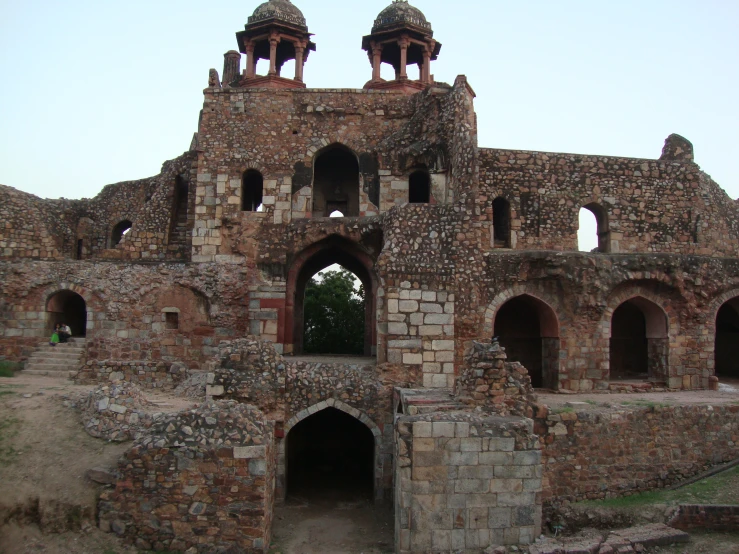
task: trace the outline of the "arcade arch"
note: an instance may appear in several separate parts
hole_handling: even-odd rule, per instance
[[[509,361],[518,361],[527,368],[532,380],[532,386],[539,388],[558,389],[560,340],[558,319],[553,309],[545,302],[531,295],[523,294],[507,301],[498,309],[494,319],[493,333],[506,350]]]
[[[663,309],[655,303],[641,296],[636,296],[622,302],[613,312],[611,319],[610,354],[610,380],[645,379],[652,381],[664,381],[668,378],[669,352],[669,325],[667,316]]]
[[[739,296],[729,300],[722,304],[717,313],[716,320],[715,343],[714,355],[716,376],[720,378],[726,378],[739,379]]]

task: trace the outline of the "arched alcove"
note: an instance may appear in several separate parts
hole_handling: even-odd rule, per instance
[[[125,235],[131,230],[132,226],[132,222],[128,220],[122,220],[114,226],[111,235],[111,242],[110,247],[113,248],[120,243]]]
[[[312,500],[317,498],[343,501],[372,500],[375,482],[375,437],[370,429],[358,419],[334,407],[328,407],[309,416],[294,425],[289,431],[286,438],[286,471],[287,495]]]
[[[376,328],[376,298],[378,283],[374,270],[374,261],[360,246],[347,240],[334,236],[309,247],[295,258],[288,273],[285,331],[285,353],[303,354],[304,324],[304,306],[306,286],[312,277],[318,272],[335,264],[339,265],[351,272],[361,281],[365,294],[364,356],[376,356],[377,333]]]
[[[558,319],[553,309],[540,299],[525,294],[511,299],[501,306],[495,315],[494,326],[494,334],[505,349],[509,360],[519,362],[527,368],[532,380],[532,386],[539,388],[558,389],[560,340]]]
[[[716,321],[715,348],[715,374],[720,378],[739,379],[739,297],[727,301],[722,305],[717,314]]]
[[[589,203],[581,208],[578,218],[578,250],[586,252],[598,252],[605,253],[610,252],[610,235],[607,211],[599,203]]]
[[[73,337],[82,337],[86,336],[87,328],[87,306],[83,297],[71,290],[62,290],[53,294],[48,298],[46,303],[47,323],[47,330],[50,332],[56,324],[63,323],[67,324],[71,328]]]
[[[416,204],[426,204],[430,202],[431,196],[431,178],[429,172],[423,168],[412,173],[409,178],[409,203]]]
[[[253,212],[261,211],[263,196],[263,186],[264,182],[262,174],[258,170],[250,169],[245,172],[242,178],[242,211]]]
[[[321,151],[314,160],[313,198],[313,217],[328,217],[331,213],[339,211],[346,217],[359,217],[359,165],[357,156],[348,148],[340,144],[334,144]]]
[[[509,201],[502,197],[497,197],[493,202],[493,223],[494,245],[497,248],[511,248],[511,210]]]
[[[668,371],[669,344],[668,319],[663,309],[653,302],[642,297],[637,296],[622,303],[613,313],[611,320],[610,355],[610,380],[629,380],[648,379],[652,381],[663,381],[667,379]]]

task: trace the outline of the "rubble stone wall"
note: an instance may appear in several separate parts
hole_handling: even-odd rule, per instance
[[[274,428],[259,411],[252,407],[235,403],[222,402],[206,404],[197,409],[157,420],[149,434],[135,442],[119,463],[120,478],[114,490],[102,492],[99,508],[100,528],[115,533],[142,550],[171,550],[184,551],[194,547],[203,554],[218,548],[234,548],[249,552],[267,552],[271,536],[275,470]]]
[[[489,149],[481,149],[481,188],[479,202],[491,204],[496,197],[503,197],[510,202],[512,242],[515,249],[577,250],[578,215],[581,207],[596,204],[606,211],[611,253],[642,252],[667,252],[684,254],[736,256],[739,252],[739,211],[734,201],[692,161],[665,159],[657,160]]]
[[[536,420],[535,432],[542,438],[544,477],[544,502],[551,503],[603,498],[666,487],[691,477],[713,466],[736,459],[737,455],[736,445],[739,440],[739,406],[655,406],[622,408],[614,412],[554,411]]]
[[[531,544],[541,533],[541,503],[542,469],[538,438],[532,433],[531,420],[455,412],[399,417],[396,424],[395,532],[396,552],[406,553],[447,552],[478,553],[492,545]]]

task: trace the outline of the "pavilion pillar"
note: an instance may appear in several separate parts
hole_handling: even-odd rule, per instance
[[[382,46],[374,46],[372,49],[373,60],[372,65],[373,70],[372,79],[374,81],[381,81],[381,68],[382,60],[381,62],[382,50]]]
[[[254,59],[254,55],[255,45],[253,41],[249,41],[246,45],[247,60],[246,65],[246,78],[252,78],[255,76],[256,68],[256,60]]]
[[[407,79],[407,57],[409,44],[409,40],[404,36],[399,42],[400,50],[400,65],[398,79],[403,80]]]
[[[295,50],[295,76],[294,80],[302,82],[303,80],[304,59],[304,55],[305,47],[302,45],[296,45]]]
[[[270,65],[268,75],[273,76],[278,74],[276,64],[277,50],[277,46],[279,42],[279,38],[273,35],[269,38],[270,48]]]

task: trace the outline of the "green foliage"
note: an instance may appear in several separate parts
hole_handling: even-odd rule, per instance
[[[6,361],[0,361],[0,377],[14,377],[15,373],[20,370],[19,364],[14,363]]]
[[[306,287],[304,306],[304,352],[312,354],[329,354],[360,355],[364,353],[365,295],[363,287],[355,291],[355,276],[346,270],[324,272],[320,280],[314,277]]]

